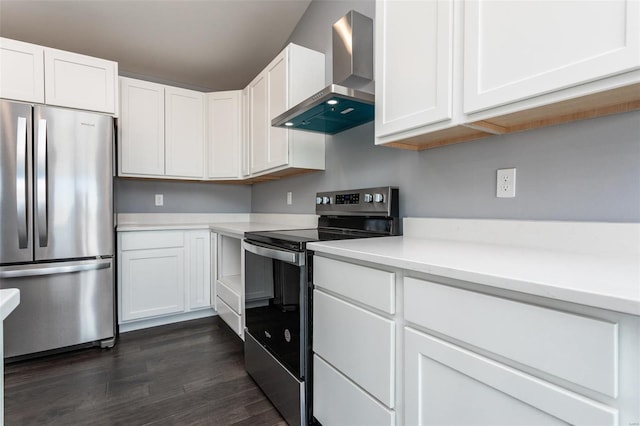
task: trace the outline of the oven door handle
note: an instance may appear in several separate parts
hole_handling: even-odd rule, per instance
[[[270,258],[292,264],[298,266],[305,266],[305,258],[304,253],[294,252],[269,248],[263,246],[257,245],[243,241],[243,247],[245,250],[257,255]]]

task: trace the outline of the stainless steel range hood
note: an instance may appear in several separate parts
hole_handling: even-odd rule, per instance
[[[335,134],[374,120],[374,95],[359,89],[373,81],[373,20],[355,11],[350,11],[333,25],[333,77],[334,83],[272,120],[272,126],[331,134]]]

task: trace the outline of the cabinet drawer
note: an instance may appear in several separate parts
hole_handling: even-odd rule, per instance
[[[356,426],[391,425],[395,425],[395,413],[385,407],[317,356],[314,356],[313,415],[324,425],[351,425]]]
[[[395,329],[394,322],[314,289],[313,324],[313,350],[320,356],[372,395],[390,408],[394,407],[395,353]]]
[[[219,298],[217,298],[217,311],[219,315],[231,328],[236,334],[241,335],[241,316],[234,312],[232,308],[231,308]]]
[[[219,298],[223,301],[238,314],[242,314],[242,307],[240,295],[238,292],[221,280],[217,280],[217,285],[216,289],[218,298]]]
[[[405,278],[405,318],[411,322],[550,374],[615,398],[618,391],[618,328],[616,324],[465,290],[411,278]]]
[[[323,288],[391,314],[395,313],[395,273],[362,266],[326,258],[314,255],[314,285]]]
[[[529,425],[559,425],[574,424],[613,425],[618,424],[618,410],[566,390],[457,346],[405,327],[405,361],[404,365],[405,383],[405,421],[407,425],[422,424],[439,424]]]
[[[120,234],[121,238],[121,243],[120,250],[123,251],[132,250],[151,249],[180,247],[184,247],[184,233],[181,231],[154,231],[152,232],[123,232]]]

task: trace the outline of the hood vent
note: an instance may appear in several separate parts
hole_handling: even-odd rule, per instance
[[[374,120],[374,95],[359,89],[373,81],[373,20],[355,11],[350,11],[333,25],[333,75],[334,83],[272,120],[272,126],[296,129],[329,134],[335,134]]]

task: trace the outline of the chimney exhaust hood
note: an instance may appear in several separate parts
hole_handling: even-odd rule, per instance
[[[272,120],[272,126],[330,134],[335,134],[374,120],[374,95],[358,89],[373,81],[373,20],[355,11],[350,11],[333,25],[333,79],[335,83],[330,85]]]

